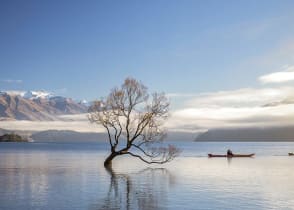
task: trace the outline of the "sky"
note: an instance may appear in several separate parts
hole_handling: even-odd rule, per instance
[[[169,122],[172,128],[192,129],[223,126],[253,126],[259,122],[263,126],[268,123],[277,124],[289,124],[294,117],[293,105],[294,75],[294,1],[283,0],[279,1],[273,0],[203,1],[191,0],[115,1],[39,0],[0,0],[0,90],[45,90],[55,94],[78,99],[93,100],[106,95],[112,87],[120,85],[126,77],[133,77],[143,82],[152,91],[166,92],[170,98],[174,118]]]

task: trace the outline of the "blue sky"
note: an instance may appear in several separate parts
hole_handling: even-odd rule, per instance
[[[0,90],[42,90],[76,99],[94,100],[106,95],[112,87],[120,85],[126,77],[130,76],[142,81],[152,91],[165,91],[171,100],[171,116],[166,124],[170,130],[189,132],[202,132],[208,129],[220,128],[283,126],[294,125],[294,1],[279,0],[263,0],[202,1],[190,0],[117,1],[111,0],[104,1],[46,0],[25,1],[0,0]],[[97,128],[90,127],[86,116],[66,116],[74,119],[72,123],[60,121],[55,122],[28,122],[14,121],[10,123],[3,121],[0,127],[10,129],[30,129],[34,127],[42,129],[71,129],[81,131],[91,131]]]
[[[125,77],[130,76],[137,78],[147,85],[151,90],[162,91],[169,93],[183,93],[200,94],[204,92],[211,92],[261,86],[258,78],[263,75],[278,71],[285,65],[293,65],[294,39],[294,1],[260,1],[241,0],[237,1],[175,1],[171,0],[145,1],[80,1],[28,0],[24,1],[0,0],[0,69],[1,77],[0,90],[45,90],[77,99],[86,99],[91,100],[105,95],[114,86],[121,84]]]

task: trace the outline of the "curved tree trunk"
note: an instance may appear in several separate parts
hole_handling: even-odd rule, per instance
[[[112,166],[112,160],[119,154],[115,152],[113,152],[105,159],[104,164],[104,166],[108,168]]]

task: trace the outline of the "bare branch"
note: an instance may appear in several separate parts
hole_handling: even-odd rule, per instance
[[[173,146],[169,145],[169,147],[167,148],[160,148],[161,152],[159,153],[162,154],[161,158],[157,159],[151,158],[151,160],[147,160],[141,156],[130,152],[125,153],[128,154],[134,157],[138,158],[146,163],[151,164],[155,163],[156,164],[163,164],[171,161],[180,153],[179,149],[178,149]]]
[[[132,146],[138,149],[145,155],[151,158],[152,158],[154,157],[150,154],[148,154],[145,150],[144,152],[144,148],[143,150],[140,146],[133,144],[131,144]]]
[[[89,109],[88,117],[90,122],[102,125],[107,131],[109,141],[113,155],[109,156],[112,158],[116,155],[127,154],[129,149],[133,146],[135,148],[144,155],[153,160],[147,162],[153,163],[160,162],[167,162],[175,157],[177,153],[169,148],[160,148],[151,152],[140,146],[151,144],[162,140],[165,135],[165,131],[162,127],[164,122],[168,117],[169,103],[164,93],[154,93],[150,96],[147,91],[147,88],[140,82],[131,78],[127,78],[121,87],[112,89],[109,95],[105,99],[95,101]],[[124,148],[116,149],[122,139],[126,140],[126,144]],[[154,160],[154,157],[162,159]],[[138,154],[130,153],[134,155]]]

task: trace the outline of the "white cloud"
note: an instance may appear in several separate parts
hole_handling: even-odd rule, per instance
[[[185,105],[183,106],[193,108],[198,107],[245,107],[262,106],[269,103],[283,100],[289,98],[294,98],[294,87],[288,86],[277,88],[259,88],[261,89],[253,88],[247,88],[228,91],[220,91],[208,93],[204,93],[196,95],[189,97],[181,102]],[[178,93],[176,97],[180,97]]]
[[[282,71],[276,72],[261,76],[259,79],[262,83],[282,83],[292,81],[294,81],[294,66],[288,66]]]
[[[244,127],[260,127],[273,126],[294,125],[294,105],[293,104],[289,105],[283,105],[274,107],[236,108],[222,107],[224,108],[206,108],[184,109],[173,112],[172,116],[166,125],[169,129],[185,129],[196,132],[199,130],[215,128],[221,128]]]
[[[251,127],[279,126],[280,125],[294,125],[294,103],[291,103],[290,99],[294,99],[294,87],[288,86],[283,87],[269,88],[250,88],[228,91],[222,91],[211,93],[200,94],[191,98],[186,101],[182,101],[183,106],[180,108],[172,112],[169,120],[166,125],[169,129],[174,130],[184,129],[187,131],[194,132],[201,131],[213,128]],[[288,103],[283,103],[284,100]],[[272,106],[266,106],[270,104]]]

